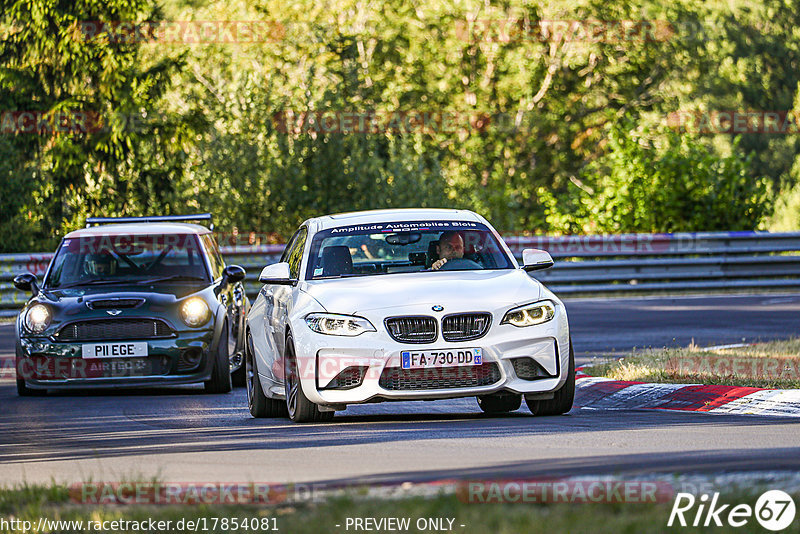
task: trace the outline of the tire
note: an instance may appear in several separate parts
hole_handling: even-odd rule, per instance
[[[242,362],[239,368],[235,371],[231,373],[233,387],[245,387],[247,384],[247,378],[245,362],[247,348],[242,346],[247,343],[245,336],[241,335],[242,329],[242,324],[244,321],[244,313],[242,308],[239,311],[238,325],[237,323],[232,334],[235,340],[231,353],[235,355],[239,352]]]
[[[285,401],[273,399],[266,397],[258,377],[257,367],[255,363],[252,347],[252,338],[248,331],[246,340],[245,353],[245,361],[242,367],[245,371],[248,403],[249,410],[252,416],[256,418],[270,418],[287,417],[288,413]]]
[[[247,385],[247,379],[245,365],[243,364],[242,366],[231,374],[232,384],[233,387],[242,387]]]
[[[302,386],[298,375],[297,364],[292,336],[287,336],[284,361],[285,403],[290,420],[297,423],[318,422],[325,422],[333,420],[334,412],[320,412],[318,406],[307,399],[302,390]]]
[[[480,396],[476,397],[478,404],[482,411],[488,414],[498,414],[511,412],[520,408],[522,400],[522,395],[517,395],[505,393],[503,394],[495,394]]]
[[[564,414],[570,411],[573,405],[575,390],[575,367],[573,346],[570,337],[569,348],[569,368],[566,382],[559,389],[555,391],[553,399],[543,400],[530,400],[526,398],[526,403],[533,415],[541,416],[556,415]]]
[[[23,397],[41,397],[46,396],[48,390],[44,389],[36,389],[28,388],[23,378],[17,378],[16,383],[18,396]]]
[[[15,361],[17,377],[16,382],[17,394],[21,397],[42,397],[47,395],[47,389],[34,389],[27,387],[25,379],[19,376],[21,367],[20,362],[22,352],[18,340],[17,342],[15,352]]]
[[[227,324],[224,324],[222,329],[215,356],[211,376],[204,384],[206,393],[218,394],[219,393],[229,393],[232,389],[232,385],[228,347],[228,336],[229,336]]]
[[[243,362],[241,366],[235,372],[231,373],[232,383],[233,387],[242,387],[247,386],[247,374],[245,362]],[[246,360],[246,355],[242,358]]]

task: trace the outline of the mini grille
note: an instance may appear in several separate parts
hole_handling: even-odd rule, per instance
[[[116,358],[85,360],[81,358],[74,358],[54,357],[34,353],[30,359],[31,378],[38,380],[91,379],[143,377],[168,374],[170,369],[170,358],[164,355],[144,358]]]
[[[136,308],[145,302],[145,300],[140,298],[132,298],[128,299],[100,299],[87,302],[87,306],[92,309],[123,309]]]
[[[154,319],[108,319],[104,320],[83,321],[72,323],[62,328],[56,336],[60,341],[109,340],[134,339],[143,339],[163,337],[170,337],[173,333],[172,329],[162,320]]]
[[[436,321],[433,317],[423,316],[410,316],[406,317],[395,317],[386,319],[385,323],[390,336],[397,341],[408,343],[427,343],[435,341],[437,337],[437,325]]]
[[[442,333],[443,337],[446,341],[457,342],[477,339],[485,335],[488,331],[492,318],[490,313],[466,313],[446,316],[442,321]]]
[[[493,362],[488,362],[478,366],[470,366],[424,369],[413,369],[409,370],[395,367],[384,369],[379,381],[379,385],[386,390],[421,390],[463,388],[490,385],[499,381],[501,377],[497,364]]]
[[[511,360],[515,373],[518,378],[526,380],[535,380],[535,379],[552,377],[541,365],[532,358],[525,357],[523,358],[515,358]]]

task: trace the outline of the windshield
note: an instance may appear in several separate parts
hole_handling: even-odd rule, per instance
[[[82,285],[170,281],[209,281],[208,273],[197,236],[190,234],[163,234],[159,235],[117,235],[93,236],[65,239],[57,253],[45,286],[52,288],[60,288]]]
[[[457,221],[383,223],[334,228],[319,232],[314,236],[306,276],[308,280],[336,277],[343,277],[441,270],[468,270],[511,269],[516,268],[487,226],[480,223]]]

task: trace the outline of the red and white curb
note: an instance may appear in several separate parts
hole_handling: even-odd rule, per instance
[[[750,387],[692,384],[663,384],[621,381],[587,375],[582,368],[576,368],[576,384],[575,405],[584,408],[609,410],[650,409],[704,412],[715,414],[742,414],[788,416],[800,417],[800,390],[785,390]]]

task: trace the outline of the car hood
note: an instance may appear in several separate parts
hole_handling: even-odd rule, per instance
[[[179,300],[202,289],[192,285],[154,287],[150,286],[134,291],[128,284],[124,287],[110,285],[93,287],[88,286],[62,289],[49,289],[41,292],[31,301],[51,304],[57,321],[101,317],[118,314],[106,313],[106,309],[120,309],[122,316],[158,315],[174,309]],[[106,300],[103,306],[93,310],[86,303]],[[113,304],[122,299],[128,299],[127,303],[121,302],[119,306]]]
[[[481,307],[512,306],[538,300],[542,293],[542,285],[521,269],[512,270],[431,272],[379,275],[308,282],[305,290],[328,311],[334,313],[357,314],[381,309],[422,305],[442,305],[447,310],[473,309],[479,303]]]
[[[162,303],[174,302],[184,296],[197,292],[199,288],[191,285],[158,287],[142,286],[143,290],[130,290],[130,285],[126,285],[124,290],[118,286],[92,286],[61,289],[53,289],[45,291],[50,300],[65,305],[87,301],[111,299],[141,298]]]

